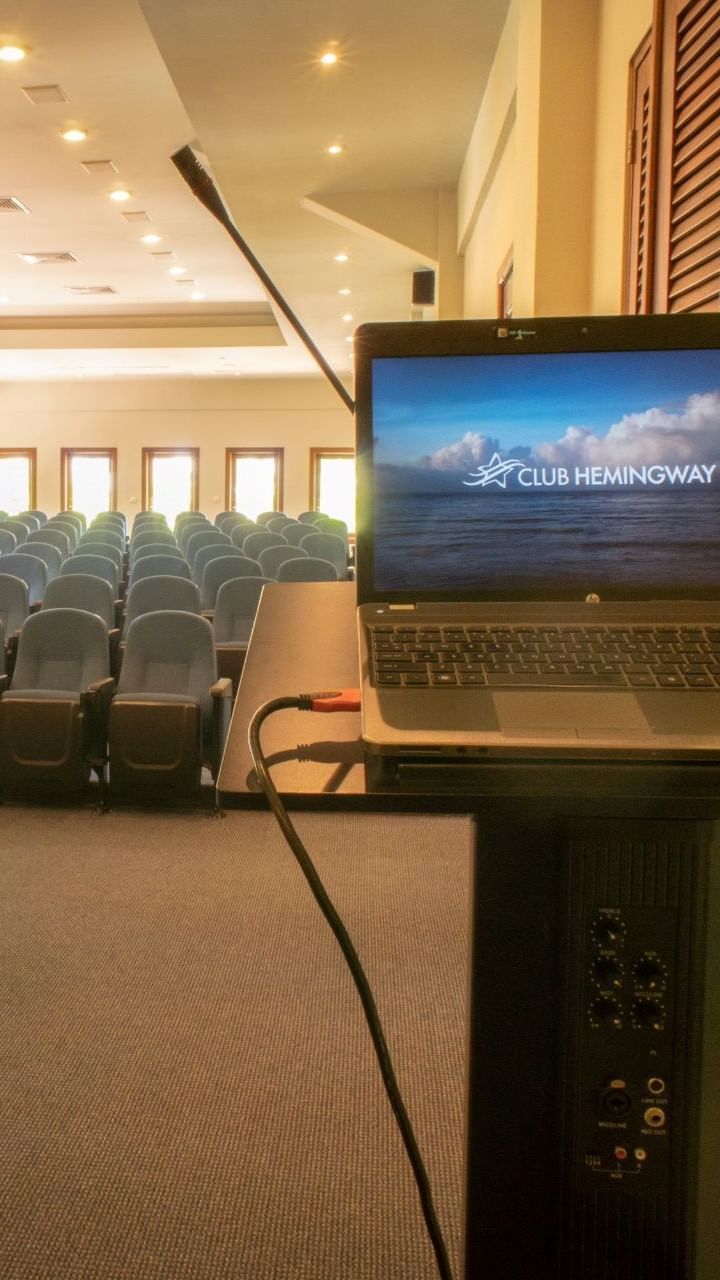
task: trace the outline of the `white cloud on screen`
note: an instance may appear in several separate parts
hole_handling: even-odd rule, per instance
[[[720,461],[720,391],[691,395],[681,412],[673,412],[660,408],[651,408],[643,412],[626,415],[601,436],[582,426],[569,426],[557,441],[539,443],[532,448],[532,456],[539,464],[562,466],[607,466]],[[497,441],[474,432],[466,432],[462,439],[437,451],[425,463],[436,470],[471,470],[486,463],[499,446]]]

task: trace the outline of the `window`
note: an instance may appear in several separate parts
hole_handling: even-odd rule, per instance
[[[117,471],[117,449],[83,449],[61,448],[61,508],[81,511],[89,522],[100,512],[117,509],[116,475]]]
[[[624,302],[626,311],[684,312],[720,310],[720,95],[716,92],[720,74],[720,0],[657,0],[653,28],[631,63],[627,186],[626,191],[626,261]]]
[[[24,510],[34,509],[36,505],[36,449],[0,449],[0,508],[12,515]]]
[[[332,449],[312,448],[311,452],[310,475],[310,497],[309,506],[311,510],[317,509],[332,517],[344,520],[350,532],[355,530],[355,455],[353,449]]]
[[[283,464],[284,452],[282,448],[253,449],[229,448],[226,452],[226,507],[244,514],[253,519],[263,511],[282,510],[283,492]]]
[[[162,513],[171,526],[179,511],[198,510],[199,482],[199,448],[142,448],[142,509]]]

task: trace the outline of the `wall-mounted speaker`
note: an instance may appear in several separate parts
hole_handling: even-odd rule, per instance
[[[412,296],[412,304],[416,306],[432,306],[435,302],[435,272],[429,269],[413,271]]]

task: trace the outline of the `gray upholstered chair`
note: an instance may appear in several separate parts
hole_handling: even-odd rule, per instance
[[[253,559],[257,559],[261,550],[271,546],[276,546],[287,545],[286,539],[280,534],[273,533],[268,530],[259,530],[259,531],[248,534],[242,544],[243,553]]]
[[[153,792],[186,798],[199,790],[204,765],[216,779],[229,726],[233,690],[229,679],[218,680],[212,625],[203,617],[183,611],[158,611],[137,616],[127,630],[125,652],[116,694],[110,713],[109,745],[110,761],[110,794],[113,799],[134,799]]]
[[[234,578],[255,577],[263,576],[259,562],[239,553],[233,555],[226,555],[214,558],[207,563],[204,570],[200,587],[201,610],[208,612],[214,610],[217,594],[222,584]]]
[[[173,575],[153,575],[138,580],[130,587],[127,595],[124,627],[125,633],[134,619],[146,613],[164,610],[172,610],[200,614],[200,597],[199,590],[195,583],[186,578]]]
[[[308,552],[301,547],[287,545],[267,547],[259,553],[258,559],[264,575],[274,580],[277,576],[277,572],[282,563],[292,559],[301,558],[307,558]]]
[[[244,559],[242,550],[229,543],[211,543],[198,549],[193,559],[191,568],[192,578],[198,585],[202,585],[204,570],[209,562],[218,558],[226,558]]]
[[[1,556],[16,549],[17,543],[17,538],[15,534],[5,529],[0,528],[0,556]]]
[[[105,580],[111,585],[114,594],[114,598],[118,599],[119,589],[119,576],[116,564],[112,559],[105,555],[95,555],[76,553],[63,562],[60,571],[61,576],[78,573],[85,574],[92,574]]]
[[[38,557],[25,553],[22,548],[18,551],[6,554],[0,560],[3,574],[9,574],[20,578],[27,584],[30,609],[39,605],[42,600],[47,580],[47,570],[44,562]]]
[[[24,579],[5,572],[0,572],[0,621],[4,628],[5,672],[11,674],[15,659],[20,630],[30,612],[29,593],[28,585]],[[1,571],[5,557],[0,557],[0,569]]]
[[[23,545],[23,553],[37,556],[46,564],[47,583],[58,576],[63,559],[60,551],[56,546],[39,541],[28,542]]]
[[[111,677],[107,628],[99,617],[83,610],[60,608],[40,611],[27,617],[20,634],[14,671],[10,685],[0,700],[0,777],[4,791],[31,790],[34,799],[44,787],[50,787],[64,795],[81,793],[93,769],[102,777],[106,755],[107,714],[114,684]]]
[[[300,546],[312,557],[320,558],[330,561],[336,569],[339,578],[346,578],[348,571],[348,556],[346,544],[342,538],[332,533],[311,532],[301,541]]]
[[[260,597],[264,586],[270,584],[272,580],[264,577],[249,577],[229,579],[219,586],[215,605],[214,628],[218,675],[232,679],[234,695],[236,694]]]
[[[128,582],[128,589],[142,578],[159,575],[184,577],[189,579],[191,577],[190,566],[184,558],[179,558],[173,554],[162,554],[139,556],[134,560],[131,567]]]
[[[281,582],[324,581],[337,581],[338,577],[336,569],[330,561],[315,557],[306,557],[286,561],[278,568],[276,581]]]

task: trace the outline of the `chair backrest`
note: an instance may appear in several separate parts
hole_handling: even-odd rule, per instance
[[[319,532],[334,534],[342,538],[347,546],[348,544],[348,526],[346,522],[337,518],[325,517],[321,517],[316,521],[315,526]]]
[[[309,556],[328,560],[333,564],[337,571],[339,577],[346,578],[348,565],[346,544],[342,538],[331,533],[310,532],[300,543],[301,548],[307,551]]]
[[[305,523],[297,522],[290,526],[286,525],[283,531],[283,535],[291,546],[299,546],[302,540],[310,534],[314,530]]]
[[[142,578],[158,575],[176,576],[187,578],[191,577],[190,568],[186,560],[175,557],[171,555],[159,554],[139,557],[131,567],[128,581],[129,587]]]
[[[16,537],[17,545],[23,544],[32,530],[28,524],[18,519],[9,518],[0,521],[0,528],[12,533]]]
[[[266,511],[259,514],[256,518],[257,523],[261,525],[267,525],[268,521],[276,517],[282,516],[286,516],[286,513],[278,510],[273,510],[271,511]]]
[[[156,543],[144,543],[136,548],[131,548],[129,559],[131,567],[138,560],[143,557],[151,555],[158,555],[169,556],[179,559],[184,559],[183,553],[177,545],[167,543]]]
[[[31,532],[39,531],[41,522],[36,516],[25,512],[23,515],[17,517],[21,522],[27,525]]]
[[[52,531],[61,532],[67,536],[70,552],[76,547],[80,536],[80,530],[76,523],[56,518],[51,518],[46,524],[43,529],[43,533]]]
[[[169,575],[153,575],[137,580],[129,589],[126,602],[125,631],[135,618],[147,613],[162,610],[172,610],[200,614],[200,594],[197,586],[187,578]]]
[[[165,527],[153,524],[140,527],[136,532],[134,527],[130,542],[130,550],[134,551],[143,545],[154,543],[177,546],[177,541],[174,535]]]
[[[53,545],[60,553],[63,560],[70,554],[72,547],[71,541],[66,532],[54,527],[48,523],[42,529],[33,534],[28,535],[27,542],[40,541],[45,545]]]
[[[83,513],[73,509],[67,509],[57,513],[60,518],[73,521],[77,526],[80,533],[84,532],[87,525],[87,521],[86,517]]]
[[[203,616],[182,611],[170,610],[150,612],[135,618],[127,630],[126,647],[117,687],[117,694],[168,694],[193,698],[198,701],[205,720],[210,716],[212,701],[210,690],[218,677],[212,626]]]
[[[214,630],[216,642],[247,641],[255,616],[263,586],[270,584],[273,580],[263,577],[246,577],[228,580],[220,586],[217,595],[214,618]]]
[[[61,552],[56,546],[38,541],[28,541],[23,547],[23,553],[37,556],[45,563],[47,572],[47,582],[54,578],[58,575],[63,559]]]
[[[108,558],[114,563],[118,572],[118,579],[122,576],[124,557],[123,551],[113,543],[89,541],[85,542],[83,537],[79,543],[74,555],[99,555]]]
[[[265,526],[269,531],[283,533],[286,528],[300,522],[284,514],[279,516],[275,516],[266,522]]]
[[[326,581],[338,581],[338,575],[334,565],[327,560],[314,557],[305,557],[284,562],[277,570],[277,582]]]
[[[192,561],[191,570],[193,580],[199,584],[202,582],[204,569],[212,559],[232,557],[239,559],[244,558],[242,550],[227,542],[218,542],[199,547]]]
[[[117,567],[111,559],[104,555],[88,555],[81,553],[76,553],[63,562],[60,571],[61,576],[78,573],[94,575],[103,579],[110,584],[114,594],[114,598],[118,598],[119,578]]]
[[[68,511],[59,512],[48,522],[63,527],[68,527],[74,531],[75,539],[76,544],[79,538],[85,530],[84,523],[80,516],[73,512]]]
[[[66,608],[83,610],[98,615],[109,630],[115,626],[115,600],[111,583],[92,574],[72,574],[60,575],[47,584],[41,608]]]
[[[3,528],[0,528],[0,556],[15,549],[17,545],[17,538],[15,534]]]
[[[184,543],[184,554],[192,567],[194,558],[198,550],[203,547],[215,544],[231,545],[231,537],[211,525],[206,529],[201,529],[191,534]]]
[[[90,684],[110,676],[109,644],[106,626],[96,614],[72,608],[41,610],[28,617],[22,627],[11,685],[13,692],[24,690],[64,691],[78,694]]]
[[[241,549],[246,538],[253,532],[266,532],[264,528],[258,525],[254,522],[249,521],[234,525],[230,531],[231,540],[233,545]]]
[[[297,517],[300,522],[308,524],[314,525],[318,518],[324,518],[326,513],[315,510],[313,511],[302,511]]]
[[[27,584],[30,607],[42,600],[47,580],[47,569],[45,563],[38,557],[25,553],[21,550],[4,555],[0,561],[3,574],[10,574],[22,579]]]
[[[201,609],[206,610],[212,610],[215,606],[217,593],[222,584],[231,579],[237,578],[262,576],[262,570],[258,561],[239,555],[215,557],[207,563],[203,572],[200,589]]]
[[[47,522],[48,516],[44,511],[34,509],[29,510],[18,513],[18,517],[21,521],[27,516],[32,516],[38,519],[40,527]]]
[[[94,518],[92,524],[113,522],[118,523],[125,529],[127,528],[127,519],[124,513],[116,510],[107,510],[109,511],[99,512]]]
[[[242,544],[243,553],[251,558],[259,558],[259,553],[267,547],[287,545],[287,541],[281,534],[273,533],[268,530],[261,530],[247,535]]]
[[[252,525],[255,523],[251,519],[242,513],[236,512],[223,512],[215,520],[215,525],[224,532],[231,534],[234,528],[241,525]]]
[[[284,546],[267,547],[260,552],[258,558],[264,575],[271,578],[276,578],[278,570],[281,564],[288,560],[298,558],[307,558],[308,553],[302,547],[296,547],[285,544]]]
[[[204,517],[199,517],[194,519],[185,521],[180,527],[176,527],[174,532],[178,544],[186,555],[188,541],[193,535],[199,532],[218,532],[212,524]]]
[[[111,545],[123,555],[125,547],[125,537],[118,524],[114,527],[104,526],[97,526],[93,524],[80,538],[78,542],[78,549],[88,543]]]
[[[0,619],[4,623],[5,636],[8,637],[21,627],[30,610],[28,585],[25,580],[15,575],[2,571],[0,575]],[[0,558],[0,570],[4,562]]]

